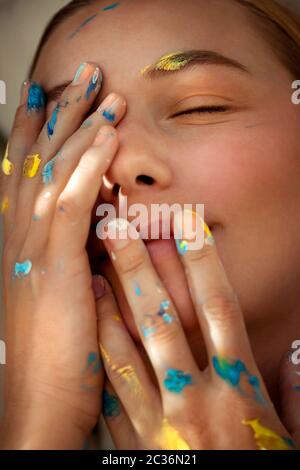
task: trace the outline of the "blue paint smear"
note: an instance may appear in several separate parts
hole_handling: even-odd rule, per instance
[[[53,180],[53,172],[56,161],[56,157],[55,157],[47,163],[44,167],[42,174],[43,183],[46,184],[48,184],[52,182]]]
[[[166,301],[161,302],[160,306],[160,310],[162,311],[166,311],[169,307],[170,305],[170,301],[168,300],[164,300]]]
[[[181,393],[186,386],[191,385],[192,385],[192,378],[191,374],[187,374],[182,371],[173,369],[168,369],[166,379],[165,377],[164,383],[165,387],[170,391],[177,394]]]
[[[95,374],[99,373],[102,367],[102,364],[101,359],[98,359],[96,363],[93,368],[93,373]]]
[[[140,285],[139,286],[138,282],[134,282],[134,289],[136,296],[140,297],[141,295],[142,297],[142,291]]]
[[[31,271],[32,267],[32,262],[29,260],[24,261],[26,262],[20,263],[16,263],[15,266],[14,271],[14,275],[19,278],[23,278],[27,276],[28,276]]]
[[[93,75],[90,81],[86,94],[86,100],[89,100],[91,93],[96,89],[98,82],[98,76],[96,80]]]
[[[92,21],[98,16],[98,13],[89,17],[81,23],[77,29],[67,38],[70,39],[71,39],[75,37],[80,31],[83,28]]]
[[[46,103],[44,91],[40,85],[34,82],[33,82],[29,88],[28,92],[27,107],[27,111],[29,112],[33,110],[37,110],[38,111],[44,108]]]
[[[188,245],[186,241],[177,239],[175,240],[177,249],[179,253],[179,254],[183,256],[188,250]]]
[[[86,371],[91,367],[93,366],[92,370],[93,374],[96,374],[101,370],[102,366],[101,358],[98,356],[100,355],[94,352],[90,352],[87,359]]]
[[[103,8],[102,11],[106,11],[111,10],[116,8],[121,4],[117,2]]]
[[[104,389],[103,394],[103,413],[105,417],[110,417],[110,418],[119,416],[121,412],[121,410],[118,398],[114,395],[110,394],[107,390]]]
[[[160,316],[163,318],[164,322],[169,324],[173,322],[173,318],[167,311],[170,305],[170,301],[168,300],[164,300],[166,301],[161,302],[160,307],[158,314]]]
[[[162,316],[162,317],[164,321],[164,322],[169,324],[173,322],[173,317],[170,315],[166,313],[165,312]]]
[[[293,448],[297,447],[296,446],[295,442],[290,438],[288,437],[282,437],[282,438],[287,445]]]
[[[297,391],[300,391],[300,386],[296,386],[294,389]]]
[[[92,353],[89,353],[87,360],[87,368],[96,361],[97,357],[98,357],[96,353],[94,352],[90,352]]]
[[[47,130],[49,140],[53,135],[57,121],[58,114],[60,109],[60,105],[58,105],[53,112],[50,120],[47,124]]]
[[[147,338],[155,334],[156,330],[154,327],[142,327],[142,331],[145,338]]]
[[[108,121],[113,122],[115,121],[116,117],[117,116],[113,113],[111,113],[107,110],[104,110],[102,114]]]
[[[224,358],[220,358],[215,355],[212,360],[214,368],[217,374],[226,382],[231,386],[238,389],[242,393],[240,386],[241,379],[241,375],[244,374],[247,378],[249,384],[252,388],[254,392],[254,396],[257,401],[262,404],[265,404],[266,402],[264,398],[260,389],[260,380],[255,376],[250,374],[244,363],[240,360],[232,361],[231,362]]]
[[[95,19],[98,15],[98,13],[96,13],[89,17],[84,20],[72,34],[68,36],[68,39],[72,39],[87,25]],[[102,11],[108,11],[116,8],[121,4],[119,3],[114,3],[112,4],[107,6],[103,8],[102,7]]]
[[[93,124],[93,123],[92,119],[88,119],[86,120],[85,120],[81,126],[83,128],[88,128],[92,126]]]

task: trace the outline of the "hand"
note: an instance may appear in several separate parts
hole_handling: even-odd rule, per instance
[[[173,304],[155,272],[146,248],[140,239],[119,240],[108,238],[105,243],[132,313],[153,372],[151,373],[119,316],[116,302],[110,288],[106,285],[106,293],[97,303],[100,328],[100,339],[102,356],[109,381],[104,390],[104,414],[117,448],[122,449],[200,450],[221,449],[293,449],[295,444],[277,415],[253,356],[240,307],[218,256],[216,246],[207,226],[201,222],[205,229],[204,248],[194,251],[190,251],[191,235],[184,232],[184,242],[177,245],[182,248],[181,256],[195,308],[207,349],[209,364],[205,371],[199,370],[188,344]],[[109,226],[119,227],[123,232],[126,221],[116,221]]]
[[[72,84],[66,88],[59,102],[53,104],[49,119],[45,124],[44,92],[38,84],[26,82],[23,88],[21,104],[17,111],[15,122],[9,141],[9,150],[2,164],[4,174],[2,183],[5,238],[3,263],[6,324],[7,361],[5,387],[5,414],[1,444],[3,448],[29,449],[36,448],[81,448],[85,438],[97,422],[100,410],[99,398],[102,389],[103,375],[98,348],[98,331],[91,272],[85,247],[90,227],[91,213],[101,187],[102,177],[108,169],[118,149],[118,137],[114,127],[124,117],[126,105],[123,98],[115,94],[109,95],[96,111],[82,124],[101,87],[101,71],[95,64],[87,63],[79,69]]]

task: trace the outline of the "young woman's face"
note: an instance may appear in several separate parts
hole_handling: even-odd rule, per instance
[[[213,231],[222,260],[240,300],[250,327],[271,321],[279,323],[296,308],[298,291],[300,243],[298,232],[300,190],[299,179],[300,172],[299,143],[300,109],[291,102],[291,84],[293,79],[273,54],[269,45],[256,28],[247,9],[230,0],[142,0],[123,0],[116,9],[101,11],[107,2],[96,2],[93,6],[81,9],[58,28],[43,51],[33,77],[42,84],[47,91],[65,82],[71,81],[77,67],[83,61],[93,61],[100,65],[104,74],[104,84],[98,103],[111,91],[121,93],[128,102],[128,112],[119,126],[120,147],[108,176],[110,182],[120,185],[130,204],[141,203],[149,206],[154,203],[204,203],[206,221]],[[156,268],[174,300],[187,332],[191,331],[195,323],[184,274],[173,243],[154,242],[149,248]],[[241,68],[227,64],[199,63],[191,67],[150,79],[140,73],[141,69],[168,53],[192,50],[212,51],[240,64]],[[94,13],[99,13],[97,17],[69,39],[80,24]],[[184,112],[197,107],[220,107],[214,112]],[[133,325],[124,301],[121,306],[129,326]],[[109,279],[114,277],[111,266],[105,266]],[[148,176],[152,180],[139,179],[140,175]]]

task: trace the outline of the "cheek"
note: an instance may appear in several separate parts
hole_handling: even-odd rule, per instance
[[[285,132],[269,127],[263,126],[247,130],[240,128],[236,130],[229,129],[207,140],[194,140],[175,150],[173,154],[173,163],[176,167],[174,172],[177,176],[177,182],[186,195],[186,190],[194,201],[210,205],[213,210],[220,206],[224,214],[233,212],[253,206],[256,208],[263,201],[275,202],[277,197],[282,198],[282,194],[293,187],[298,187],[300,162],[297,156],[299,152],[299,146],[295,138],[296,133],[292,134],[294,139],[289,138],[291,131]]]

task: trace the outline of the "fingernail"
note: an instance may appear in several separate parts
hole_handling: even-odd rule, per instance
[[[85,62],[78,67],[78,68],[76,72],[72,83],[78,85],[82,83],[86,80],[87,76],[87,75],[88,74],[84,73],[87,68],[88,64]]]
[[[131,224],[125,219],[118,218],[111,221],[104,227],[104,233],[101,234],[107,242],[108,245],[115,251],[121,250],[130,244],[132,240],[136,240],[139,239],[139,235],[135,227]]]
[[[193,251],[202,249],[204,245],[209,245],[211,246],[215,244],[212,234],[208,226],[203,219],[197,212],[185,209],[185,210],[177,212],[174,217],[174,235],[178,252],[183,256],[188,251]]]
[[[124,99],[119,96],[115,94],[111,94],[102,102],[97,111],[110,123],[114,123],[116,119],[116,114],[118,110],[126,105]]]
[[[96,301],[97,300],[103,297],[106,292],[105,283],[104,279],[102,276],[98,275],[94,275],[92,279],[92,286],[94,293]]]
[[[28,89],[27,104],[27,110],[29,114],[32,110],[39,111],[45,108],[45,105],[46,101],[44,92],[41,86],[38,84],[34,82],[30,82],[30,85]]]
[[[13,163],[9,160],[9,144],[7,144],[4,157],[3,158],[1,166],[2,168],[3,173],[7,176],[11,176],[12,175],[14,171],[14,167]]]
[[[87,62],[81,64],[77,70],[73,80],[72,84],[77,86],[83,84],[89,79],[89,82],[86,93],[86,99],[88,100],[90,97],[92,92],[98,93],[101,86],[103,77],[101,71],[99,67]]]
[[[27,89],[31,81],[27,80],[22,83],[20,91],[20,105],[24,105],[27,101]]]
[[[99,67],[97,67],[94,72],[88,86],[86,93],[86,100],[89,100],[92,93],[93,92],[97,95],[101,87],[102,83],[102,73]]]

